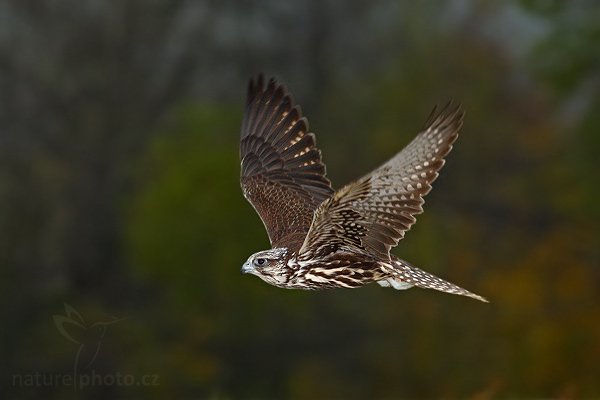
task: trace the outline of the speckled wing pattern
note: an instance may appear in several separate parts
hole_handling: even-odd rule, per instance
[[[308,231],[315,211],[322,202],[334,193],[326,174],[320,151],[316,146],[315,136],[308,131],[308,122],[283,85],[276,83],[272,78],[265,87],[263,78],[261,74],[256,80],[251,80],[249,84],[246,107],[241,130],[240,156],[241,162],[241,185],[244,195],[254,207],[264,224],[273,247],[286,247],[293,251],[298,251]]]
[[[316,210],[313,222],[299,253],[299,259],[309,259],[313,257],[323,257],[330,253],[345,252],[360,254],[385,262],[391,262],[390,249],[398,244],[406,232],[416,222],[415,215],[423,211],[424,196],[431,190],[431,183],[438,177],[438,172],[444,163],[444,158],[451,149],[462,125],[463,113],[460,107],[449,104],[438,113],[434,109],[424,127],[414,140],[395,156],[376,170],[339,190]]]

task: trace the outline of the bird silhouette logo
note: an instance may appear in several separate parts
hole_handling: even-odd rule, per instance
[[[53,318],[56,327],[63,337],[79,346],[75,356],[74,365],[74,376],[79,371],[85,370],[91,366],[97,357],[104,337],[109,326],[125,319],[113,317],[109,320],[91,323],[86,322],[82,315],[71,306],[65,303],[64,305],[66,315],[54,315]]]

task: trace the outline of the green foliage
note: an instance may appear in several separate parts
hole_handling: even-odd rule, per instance
[[[241,113],[238,107],[194,107],[190,106],[172,116],[173,125],[153,142],[148,155],[138,167],[140,185],[128,207],[128,237],[131,244],[131,260],[137,272],[143,277],[172,282],[171,294],[191,295],[194,300],[203,299],[202,304],[210,308],[212,301],[217,301],[213,287],[222,285],[243,263],[252,244],[257,247],[269,245],[264,232],[242,197],[238,181],[239,172],[237,151],[238,133]],[[190,299],[181,299],[178,305],[191,304]]]
[[[75,347],[56,330],[51,316],[63,313],[65,301],[90,323],[125,317],[110,327],[93,368],[105,373],[157,374],[158,387],[101,387],[73,393],[82,397],[165,398],[393,398],[598,397],[597,361],[600,357],[600,254],[597,243],[600,231],[599,176],[598,7],[593,1],[568,2],[523,0],[505,3],[453,2],[446,8],[430,2],[406,3],[382,2],[359,9],[337,10],[334,3],[322,7],[337,19],[313,21],[311,12],[322,10],[316,2],[304,17],[316,24],[309,36],[297,15],[305,9],[269,6],[251,14],[260,22],[293,11],[294,23],[303,28],[270,36],[271,26],[244,24],[242,38],[216,24],[200,25],[220,39],[198,52],[196,39],[170,75],[170,84],[149,78],[164,75],[179,40],[162,38],[172,24],[147,8],[149,20],[162,21],[159,30],[144,24],[145,33],[118,29],[126,46],[103,52],[103,64],[93,58],[95,46],[75,40],[73,49],[86,48],[84,61],[70,54],[67,64],[83,71],[77,84],[65,82],[71,71],[53,67],[62,75],[44,90],[67,88],[66,106],[45,107],[52,94],[14,91],[23,121],[33,120],[45,139],[20,142],[18,134],[28,126],[21,121],[2,124],[12,136],[0,136],[0,210],[0,252],[3,326],[0,373],[71,371]],[[317,137],[334,186],[339,187],[383,162],[410,141],[434,106],[452,98],[462,103],[467,113],[463,130],[416,224],[394,252],[414,264],[489,298],[490,304],[424,290],[397,291],[372,285],[356,290],[306,292],[277,289],[238,271],[249,255],[270,245],[261,222],[240,191],[238,147],[243,91],[236,74],[246,77],[248,65],[276,69],[295,95],[319,81],[309,99],[298,97]],[[518,43],[490,37],[489,26],[514,28],[506,7],[544,28],[535,45],[524,57],[514,57]],[[200,57],[206,72],[195,99],[176,91],[193,77],[188,61]],[[68,386],[45,391],[22,390],[12,397],[62,398],[73,394]],[[216,3],[206,8],[235,20],[245,13]],[[154,4],[177,22],[178,4],[159,1]],[[30,97],[36,99],[51,119],[29,115]],[[142,49],[131,58],[131,68],[119,56],[131,48]],[[247,51],[253,36],[261,38],[260,51]],[[78,85],[94,87],[69,98]],[[127,92],[127,106],[118,107],[121,94]],[[98,65],[113,65],[116,78]],[[12,113],[7,101],[0,122]],[[117,82],[106,94],[95,96],[113,81]],[[36,10],[23,6],[21,18]],[[515,28],[514,37],[528,36]],[[262,59],[276,53],[275,62]]]

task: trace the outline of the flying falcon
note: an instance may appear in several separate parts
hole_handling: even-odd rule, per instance
[[[241,161],[241,186],[245,197],[254,207],[264,224],[271,242],[271,249],[254,253],[243,265],[242,272],[252,274],[277,287],[301,289],[356,288],[372,282],[397,289],[407,289],[414,286],[467,296],[482,301],[487,301],[482,297],[419,269],[389,253],[415,222],[415,215],[423,212],[424,197],[430,190],[461,128],[464,113],[459,106],[449,105],[439,112],[434,109],[422,130],[410,144],[383,165],[359,179],[336,191],[332,189],[313,133],[309,132],[307,120],[284,86],[271,79],[266,85],[261,75],[249,83],[246,107],[241,129],[240,157]]]

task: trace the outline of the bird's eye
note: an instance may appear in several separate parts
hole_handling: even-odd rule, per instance
[[[258,258],[255,260],[255,264],[258,266],[263,266],[266,262],[267,261],[263,258]]]

